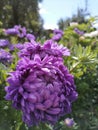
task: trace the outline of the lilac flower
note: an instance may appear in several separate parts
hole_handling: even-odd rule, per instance
[[[77,94],[73,76],[70,74],[66,66],[64,66],[62,61],[51,55],[51,56],[46,55],[42,60],[39,54],[35,54],[34,58],[31,61],[29,58],[25,57],[20,60],[19,61],[17,65],[16,70],[11,73],[9,78],[7,80],[9,84],[10,85],[6,87],[7,96],[6,94],[6,99],[8,100],[12,100],[13,106],[13,107],[22,111],[22,118],[25,123],[29,126],[36,125],[40,123],[41,122],[45,122],[53,124],[55,124],[61,116],[63,116],[66,114],[71,112],[71,103],[77,99]]]
[[[3,49],[0,49],[0,62],[4,64],[9,63],[11,63],[12,59],[12,58],[11,54]]]
[[[64,122],[68,127],[72,127],[74,124],[75,123],[73,119],[69,118],[66,118],[64,121]]]
[[[74,30],[77,34],[82,35],[84,34],[84,32],[79,30],[80,29],[76,28]]]
[[[4,39],[0,39],[0,46],[1,48],[5,47],[9,45],[9,41]]]

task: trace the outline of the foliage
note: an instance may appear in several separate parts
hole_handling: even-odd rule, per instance
[[[98,105],[97,107],[98,99],[97,95],[98,89],[98,36],[89,37],[85,37],[84,34],[87,33],[93,32],[95,29],[91,26],[91,22],[95,19],[93,18],[92,18],[86,23],[79,24],[76,26],[71,26],[67,27],[65,31],[64,30],[64,35],[60,43],[62,43],[69,48],[70,48],[71,52],[71,57],[68,57],[68,59],[65,58],[65,62],[67,59],[67,63],[71,72],[74,74],[77,88],[79,95],[78,99],[73,105],[73,111],[70,116],[74,117],[75,121],[76,121],[77,127],[72,129],[73,130],[75,129],[80,130],[97,130],[98,128],[98,126],[96,122],[98,121]],[[75,28],[77,28],[82,31],[85,33],[82,35],[79,34],[74,31]]]
[[[38,4],[38,3],[43,1],[39,0],[3,0],[1,1],[0,2],[0,19],[4,26],[4,28],[13,27],[15,25],[19,25],[19,24],[28,28],[29,29],[33,30],[34,32],[38,33],[42,28],[43,21],[39,14],[38,9],[39,11]]]

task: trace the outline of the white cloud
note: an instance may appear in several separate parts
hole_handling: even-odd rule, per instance
[[[42,8],[42,4],[40,2],[38,5],[39,8]]]
[[[46,9],[42,8],[39,10],[40,15],[41,14],[48,14],[48,11]]]
[[[50,24],[46,23],[44,25],[44,29],[57,29],[58,27],[58,26],[54,24]]]
[[[44,18],[45,21],[43,26],[45,30],[46,29],[54,29],[59,27],[55,24],[50,22],[50,23],[48,22],[51,21],[52,14],[50,10],[49,11],[42,5],[44,4],[39,3],[38,8],[39,6],[39,11],[40,15]],[[50,20],[49,19],[47,23],[47,18],[45,17],[50,17]],[[52,21],[53,21],[53,20],[52,19]]]
[[[49,12],[43,7],[41,3],[39,3],[38,7],[39,5],[39,13],[42,14],[49,14]]]

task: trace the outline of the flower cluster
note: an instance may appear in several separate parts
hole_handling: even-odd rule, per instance
[[[54,35],[52,39],[55,41],[59,41],[62,37],[63,35],[63,31],[55,29],[53,33],[54,33]]]
[[[4,64],[11,63],[12,59],[12,58],[11,54],[3,49],[0,49],[0,62]]]
[[[18,55],[22,58],[18,61],[15,71],[11,72],[9,77],[7,80],[9,84],[5,89],[7,93],[5,98],[8,100],[12,100],[13,106],[13,107],[22,111],[22,118],[25,123],[29,126],[36,125],[40,123],[41,122],[45,122],[53,124],[55,124],[61,116],[63,116],[66,114],[71,112],[71,106],[72,102],[76,100],[78,95],[76,91],[76,87],[74,83],[74,78],[69,72],[66,66],[64,65],[63,60],[63,56],[69,56],[70,54],[69,50],[61,45],[59,45],[55,42],[52,39],[47,41],[42,45],[40,43],[36,43],[32,37],[33,40],[27,43],[25,43],[23,48]]]
[[[25,27],[21,27],[21,25],[15,25],[13,28],[5,29],[4,32],[6,35],[16,35],[20,38],[26,37],[25,38],[30,41],[32,40],[35,40],[35,36],[29,33],[27,33],[27,31]]]
[[[74,29],[74,30],[77,34],[82,35],[85,33],[77,28]]]
[[[35,40],[35,36],[29,33],[26,35],[26,38],[30,41],[31,41]]]
[[[4,30],[5,34],[10,35],[16,35],[21,38],[24,38],[22,37],[26,36],[26,28],[24,27],[19,26],[21,25],[16,25],[12,28],[6,29]]]
[[[4,39],[0,39],[0,48],[3,48],[9,45],[9,41]]]
[[[14,45],[14,47],[20,50],[22,50],[24,48],[24,44],[20,43],[16,43],[18,44]]]

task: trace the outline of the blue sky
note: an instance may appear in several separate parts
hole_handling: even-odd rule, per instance
[[[73,13],[74,14],[75,14],[77,10],[78,7],[83,8],[84,10],[85,6],[85,0],[42,0],[44,1],[40,4],[39,5],[40,10],[40,14],[44,20],[44,27],[48,29],[48,28],[52,28],[52,29],[57,27],[57,23],[60,18],[62,18],[66,19],[67,17],[71,17]],[[98,15],[98,0],[88,0],[88,10],[91,14],[91,16],[95,16]]]

